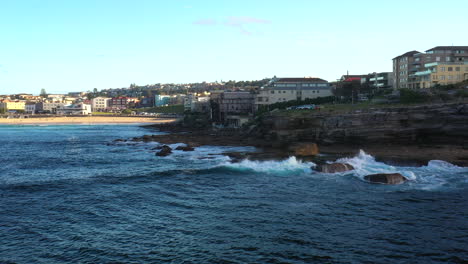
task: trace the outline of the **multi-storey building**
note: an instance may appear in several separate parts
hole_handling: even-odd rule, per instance
[[[35,114],[36,112],[36,103],[32,102],[27,102],[25,105],[25,113],[30,114]]]
[[[115,97],[110,100],[110,107],[115,110],[121,110],[126,109],[130,107],[134,107],[134,106],[138,101],[138,99],[137,98],[125,97]]]
[[[428,88],[437,84],[445,84],[458,82],[466,79],[463,74],[464,66],[468,64],[468,46],[437,46],[423,53],[416,51],[408,52],[393,59],[394,87],[395,89],[404,88],[409,88],[413,89],[420,88]],[[437,74],[437,78],[433,76],[434,70],[443,70],[443,68],[433,67],[436,65],[445,65],[446,69],[450,64],[453,67],[460,67],[459,73],[445,74]]]
[[[95,111],[104,111],[108,110],[110,98],[102,97],[96,97],[91,100],[92,110]]]
[[[50,113],[55,114],[58,107],[65,105],[64,103],[58,102],[41,102],[36,104],[36,112],[43,113]]]
[[[4,111],[24,111],[25,109],[25,101],[14,100],[4,100],[0,102],[0,109],[2,109]]]
[[[247,121],[253,114],[254,110],[255,94],[250,92],[242,91],[224,91],[220,92],[212,92],[210,96],[211,112],[212,121],[218,124],[223,124],[229,126],[238,127]]]
[[[265,86],[260,89],[256,97],[255,103],[257,107],[261,105],[266,105],[294,100],[300,100],[311,99],[319,97],[332,96],[332,88],[331,84],[324,80],[319,78],[274,78]]]
[[[91,115],[91,105],[87,104],[79,103],[81,104],[62,105],[58,107],[57,106],[56,113],[59,115]]]
[[[415,54],[419,54],[420,52],[414,50],[414,51],[407,52],[401,55],[394,58],[393,61],[393,69],[394,81],[393,85],[394,89],[399,88],[410,88],[410,80],[409,78],[410,72],[413,68],[411,67],[415,61]],[[417,62],[421,59],[418,58]]]

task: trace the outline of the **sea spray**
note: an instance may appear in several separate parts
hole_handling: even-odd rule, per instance
[[[246,159],[238,163],[233,163],[229,162],[224,164],[224,166],[243,170],[251,170],[256,172],[271,173],[276,173],[280,174],[287,173],[300,172],[311,173],[311,167],[316,165],[312,162],[303,162],[298,160],[294,157],[290,157],[284,160],[278,161],[253,161]]]
[[[342,158],[337,160],[337,162],[351,164],[355,168],[354,173],[357,176],[362,179],[367,175],[379,173],[399,173],[403,175],[410,180],[415,180],[416,176],[413,172],[406,170],[401,170],[401,168],[397,168],[393,166],[380,162],[376,161],[374,157],[366,153],[361,149],[357,156],[350,158]]]

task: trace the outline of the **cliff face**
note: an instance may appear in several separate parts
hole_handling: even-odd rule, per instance
[[[280,142],[282,144],[287,144],[291,142],[306,141],[325,143],[342,143],[349,144],[372,143],[431,144],[468,144],[468,104],[464,103],[457,104],[434,105],[396,108],[371,109],[343,114],[314,113],[310,114],[292,115],[287,112],[274,113],[263,118],[257,126],[252,130],[251,135],[270,141]]]

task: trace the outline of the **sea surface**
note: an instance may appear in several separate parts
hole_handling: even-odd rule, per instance
[[[0,177],[0,263],[468,263],[468,170],[442,161],[431,161],[427,166],[417,167],[390,166],[376,161],[364,152],[353,158],[343,160],[357,167],[356,171],[326,175],[312,172],[313,163],[301,162],[292,157],[283,161],[245,161],[233,163],[221,153],[228,151],[254,151],[254,148],[203,146],[192,152],[175,151],[173,155],[166,157],[155,157],[155,143],[113,143],[114,139],[141,136],[150,132],[143,128],[132,125],[78,125],[18,126],[0,125],[1,164]],[[400,172],[409,178],[409,182],[395,186],[375,185],[363,181],[363,175],[378,172]]]

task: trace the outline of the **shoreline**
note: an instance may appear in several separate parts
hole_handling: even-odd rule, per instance
[[[410,167],[427,165],[430,160],[442,160],[458,166],[468,167],[468,149],[466,146],[445,144],[396,144],[384,143],[382,144],[370,143],[368,144],[318,144],[319,154],[325,154],[308,157],[297,157],[303,160],[312,161],[316,163],[324,163],[327,161],[333,161],[340,158],[353,157],[359,154],[360,150],[372,156],[378,161],[383,162],[389,165],[406,166]],[[280,160],[285,159],[291,156],[287,148],[276,146],[270,142],[262,142],[262,140],[247,138],[240,135],[222,135],[199,131],[184,132],[165,131],[163,129],[159,132],[169,132],[168,134],[160,135],[153,135],[149,138],[126,139],[132,141],[154,141],[163,144],[168,144],[183,143],[192,147],[207,146],[249,146],[257,148],[257,152],[231,152],[225,154],[235,161],[240,161],[244,159],[255,160]],[[151,131],[153,127],[149,127]]]
[[[0,118],[0,126],[3,125],[89,125],[98,124],[102,125],[125,124],[145,125],[152,124],[171,123],[177,120],[173,118],[165,118],[143,117],[129,117],[107,116],[85,116],[81,117],[75,116],[70,117],[45,117],[18,119],[14,119]]]

